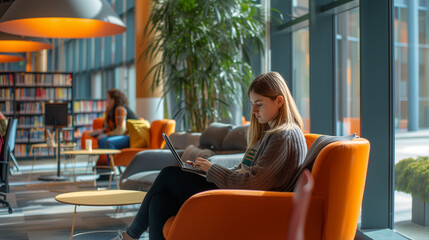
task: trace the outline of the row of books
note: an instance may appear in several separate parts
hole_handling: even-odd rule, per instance
[[[19,114],[43,114],[44,112],[44,103],[40,102],[27,102],[23,103],[16,103],[16,113]]]
[[[12,89],[0,89],[0,100],[6,101],[9,100],[13,100],[14,98],[14,93]]]
[[[4,114],[13,114],[13,102],[5,101],[7,102],[1,102],[0,105],[0,111]]]
[[[6,74],[0,74],[0,86],[13,86],[14,84],[14,74],[10,73]]]
[[[100,112],[105,111],[106,105],[105,101],[103,100],[81,100],[77,101],[74,101],[74,112],[77,113],[83,113]]]
[[[18,124],[17,128],[43,128],[44,126],[44,117],[43,115],[39,115],[37,116],[24,116],[18,117]]]
[[[74,122],[74,126],[91,125],[92,125],[93,121],[93,119],[101,117],[103,117],[103,114],[101,113],[87,113],[85,114],[81,114],[75,115]]]
[[[28,143],[45,142],[45,128],[34,128],[32,129],[17,129],[15,142],[18,143]],[[62,141],[71,141],[73,140],[72,136],[72,131],[61,131],[62,133],[60,137]]]
[[[15,147],[15,154],[14,152],[15,157],[33,157],[36,153],[38,157],[39,156],[55,156],[56,152],[55,154],[56,149],[52,148],[43,148],[33,149],[33,151],[31,155],[29,155],[31,147],[31,145],[23,144],[16,144]]]
[[[36,101],[45,100],[52,100],[50,99],[59,100],[71,100],[72,94],[72,89],[70,88],[19,88],[15,89],[15,99],[18,100],[38,100]]]
[[[36,73],[38,74],[30,73],[22,73],[17,75],[16,82],[16,86],[72,86],[72,78],[71,74],[52,74]]]

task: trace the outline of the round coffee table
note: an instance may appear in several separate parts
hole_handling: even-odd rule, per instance
[[[147,192],[128,190],[99,190],[97,191],[82,191],[60,194],[55,197],[56,201],[67,204],[75,205],[71,233],[71,239],[73,239],[73,234],[75,222],[76,211],[78,205],[89,206],[118,206],[125,205],[138,204],[142,202]]]
[[[114,154],[122,153],[121,152],[121,150],[115,149],[94,149],[90,150],[82,149],[79,150],[73,150],[63,151],[62,153],[65,155],[86,155],[90,156],[103,155],[109,155],[110,161],[110,166],[95,166],[95,168],[104,168],[111,169],[113,172],[115,179],[117,188],[120,189],[118,177],[116,173],[114,159]],[[111,182],[111,176],[109,179],[109,184],[108,188],[110,188]],[[96,187],[96,180],[94,177],[94,187]],[[94,175],[96,175],[96,173],[94,170]]]

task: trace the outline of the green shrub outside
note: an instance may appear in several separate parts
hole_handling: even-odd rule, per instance
[[[402,160],[395,164],[395,190],[406,193],[410,194],[414,197],[419,197],[423,201],[429,202],[429,156],[419,156],[416,158],[407,158]]]

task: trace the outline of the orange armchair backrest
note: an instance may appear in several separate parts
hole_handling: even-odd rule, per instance
[[[151,123],[150,132],[150,148],[153,149],[159,149],[164,147],[165,143],[164,139],[162,137],[162,133],[167,133],[165,134],[169,135],[175,131],[176,121],[171,119],[164,119],[160,120],[156,120]]]
[[[306,141],[307,146],[307,150],[308,150],[317,138],[321,136],[320,134],[304,134]]]
[[[332,143],[325,147],[319,154],[313,166],[312,173],[314,180],[313,196],[321,197],[324,201],[323,208],[323,220],[324,224],[323,235],[323,240],[338,239],[354,239],[364,191],[368,163],[370,147],[369,141],[362,138],[357,138],[350,141],[341,141]]]
[[[93,130],[95,129],[99,129],[103,128],[104,122],[104,118],[95,118],[93,121],[93,127],[92,125]]]

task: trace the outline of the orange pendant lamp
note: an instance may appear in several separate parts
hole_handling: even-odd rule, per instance
[[[28,52],[37,51],[45,49],[50,49],[53,47],[48,39],[36,38],[26,37],[8,34],[6,33],[0,32],[0,52]],[[8,9],[11,5],[11,2],[5,2],[0,4],[0,16],[2,16]]]
[[[105,0],[15,0],[0,20],[0,31],[6,32],[12,34],[35,37],[56,38],[86,38],[110,36],[122,33],[126,30],[126,26]]]
[[[26,52],[39,51],[45,49],[50,49],[53,47],[51,43],[46,39],[26,37],[8,34],[6,33],[0,32],[0,52]]]
[[[24,57],[22,56],[7,54],[0,53],[0,63],[4,63],[15,62],[23,61],[24,59]]]

